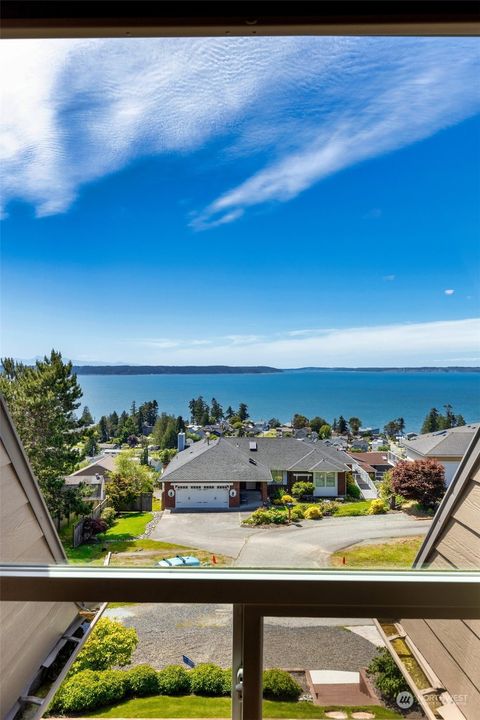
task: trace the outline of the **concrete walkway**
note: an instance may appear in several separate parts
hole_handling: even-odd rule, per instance
[[[426,534],[432,520],[419,520],[400,513],[372,516],[350,517],[326,517],[319,521],[305,521],[289,526],[247,527],[240,525],[249,513],[164,513],[149,539],[181,544],[233,557],[235,567],[292,568],[319,568],[328,566],[328,558],[331,553],[357,543],[373,543],[398,537]]]

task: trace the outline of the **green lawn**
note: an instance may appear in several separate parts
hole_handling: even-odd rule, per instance
[[[106,531],[105,538],[109,541],[117,541],[133,539],[143,534],[147,525],[153,518],[153,513],[149,512],[131,512],[127,513],[121,513],[117,518],[113,526]]]
[[[87,717],[112,718],[231,718],[231,698],[205,698],[194,696],[176,697],[156,696],[154,697],[133,699],[110,707],[106,710],[83,715]],[[325,710],[346,710],[352,712],[364,710],[374,712],[378,720],[396,720],[403,717],[392,711],[376,706],[362,706],[347,708],[339,706],[324,708],[305,702],[279,702],[263,701],[263,717],[272,719],[291,718],[305,718],[318,719],[325,718]]]
[[[330,558],[331,565],[349,568],[382,568],[386,569],[395,568],[411,568],[415,557],[423,541],[424,536],[415,536],[413,537],[400,538],[380,544],[358,545],[333,553]],[[342,561],[344,556],[346,561],[344,566]]]
[[[354,502],[349,502],[341,503],[338,507],[333,514],[336,516],[355,516],[366,515],[370,506],[371,501],[358,501]]]

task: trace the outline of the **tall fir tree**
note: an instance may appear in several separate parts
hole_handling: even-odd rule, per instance
[[[82,396],[82,391],[72,367],[72,362],[63,362],[61,353],[52,350],[50,356],[36,362],[35,366],[29,367],[15,361],[11,358],[2,359],[3,371],[0,376],[0,392],[3,393],[30,462],[39,482],[42,493],[52,516],[59,519],[65,511],[65,496],[62,491],[65,476],[71,473],[79,459],[79,454],[75,447],[79,439],[79,424],[75,414]],[[73,492],[71,502],[82,502],[80,492],[77,498]]]

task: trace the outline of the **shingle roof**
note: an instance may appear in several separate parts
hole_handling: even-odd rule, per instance
[[[372,466],[378,465],[382,466],[384,465],[388,465],[388,457],[386,452],[352,452],[351,455],[354,459]]]
[[[271,481],[271,470],[279,470],[308,471],[319,470],[343,472],[347,469],[346,462],[353,462],[347,454],[327,446],[322,442],[311,444],[292,438],[255,438],[257,450],[250,450],[251,438],[223,437],[209,444],[205,441],[196,442],[188,449],[177,454],[165,470],[162,479],[174,482],[255,481]]]
[[[407,448],[426,456],[435,457],[449,456],[456,457],[462,457],[465,453],[473,438],[477,429],[480,427],[480,423],[474,423],[468,425],[452,428],[446,430],[420,435],[408,441],[403,441],[403,445]]]
[[[171,482],[227,482],[236,481],[247,482],[268,481],[272,479],[268,468],[255,458],[255,464],[250,462],[248,457],[246,457],[222,438],[209,443],[205,441],[199,441],[189,448],[177,454],[170,463],[163,474],[162,479]]]
[[[87,476],[93,476],[96,474],[102,474],[106,472],[110,472],[114,470],[116,457],[111,455],[105,455],[87,466],[83,467],[79,470],[67,477],[73,477],[78,475]]]

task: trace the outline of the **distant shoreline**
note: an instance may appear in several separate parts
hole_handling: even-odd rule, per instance
[[[387,373],[391,372],[400,373],[480,373],[480,367],[451,366],[447,367],[360,367],[356,368],[340,367],[310,367],[281,369],[267,366],[171,366],[99,365],[74,365],[74,372],[78,375],[119,375],[123,376],[146,375],[196,375],[215,374],[230,375],[253,374],[271,374],[293,372],[366,372]]]

